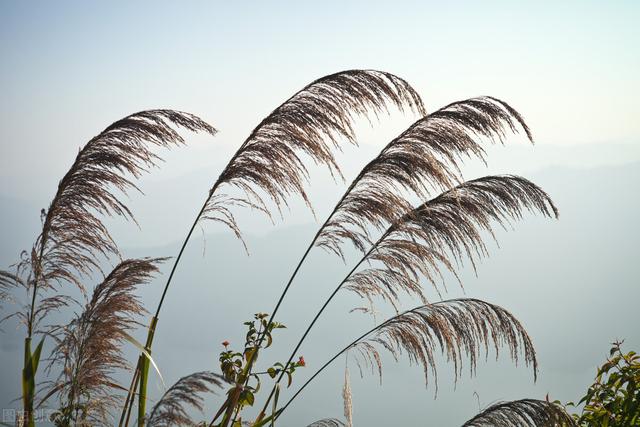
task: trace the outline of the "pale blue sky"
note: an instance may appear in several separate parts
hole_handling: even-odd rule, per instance
[[[324,2],[315,4],[298,2],[255,2],[243,5],[237,2],[4,2],[0,4],[0,53],[3,65],[0,71],[0,137],[3,141],[0,171],[6,186],[27,190],[21,178],[25,168],[42,181],[60,176],[66,167],[66,148],[73,151],[107,124],[124,115],[145,108],[164,106],[188,110],[203,116],[222,131],[210,155],[225,157],[266,113],[299,88],[317,77],[347,68],[376,68],[393,72],[407,79],[421,92],[430,111],[455,99],[488,93],[506,99],[524,114],[541,144],[631,143],[640,132],[640,82],[636,77],[640,68],[640,3],[636,1],[604,2],[392,2]]]

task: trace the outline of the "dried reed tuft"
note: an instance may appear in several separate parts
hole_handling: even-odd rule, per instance
[[[428,279],[439,293],[438,282],[444,282],[442,276],[443,268],[455,274],[458,266],[468,257],[474,268],[479,258],[487,255],[487,248],[483,240],[483,232],[495,237],[493,229],[495,224],[505,228],[514,220],[520,219],[526,211],[537,212],[547,217],[558,217],[558,211],[550,198],[541,188],[521,177],[509,175],[499,175],[470,180],[447,191],[406,213],[375,242],[360,262],[380,262],[384,267],[372,267],[359,271],[347,278],[343,288],[369,300],[376,296],[398,308],[400,291],[418,297],[427,302],[420,283],[422,277]]]
[[[203,131],[215,135],[215,129],[194,115],[179,111],[160,109],[139,112],[126,117],[112,124],[88,142],[79,152],[72,166],[59,183],[56,194],[47,210],[41,210],[42,230],[30,252],[23,252],[15,274],[1,271],[3,286],[24,287],[31,297],[30,303],[24,306],[22,312],[12,314],[26,324],[29,338],[37,330],[39,321],[51,311],[70,302],[59,295],[37,299],[43,292],[54,291],[61,282],[71,282],[84,292],[81,277],[89,275],[92,271],[100,271],[101,260],[112,255],[119,255],[117,247],[100,217],[114,215],[133,219],[132,213],[118,195],[137,188],[134,183],[127,175],[137,178],[162,159],[152,152],[152,147],[168,147],[184,144],[184,140],[173,126],[177,126],[192,131]]]
[[[558,404],[546,401],[531,399],[523,399],[519,400],[506,402],[500,402],[492,405],[465,423],[463,427],[540,427],[577,426],[572,417]]]
[[[531,134],[519,113],[503,101],[490,97],[481,97],[453,103],[419,120],[387,145],[377,157],[365,166],[346,191],[317,237],[316,245],[344,257],[341,242],[347,240],[364,253],[371,242],[370,229],[383,230],[412,208],[410,197],[426,199],[431,192],[447,190],[461,181],[460,164],[463,159],[474,156],[484,160],[485,152],[481,144],[484,140],[503,143],[507,129],[516,132],[521,127],[531,141]]]
[[[381,324],[351,346],[349,350],[357,350],[362,354],[370,354],[367,358],[360,357],[373,371],[382,372],[381,358],[374,346],[380,346],[390,352],[396,360],[405,352],[411,362],[422,366],[426,385],[433,374],[437,393],[436,351],[438,346],[449,362],[453,362],[456,381],[462,373],[464,356],[468,357],[470,374],[474,376],[478,359],[483,354],[488,356],[491,343],[498,357],[499,349],[502,345],[506,346],[512,359],[517,363],[522,357],[527,366],[532,364],[534,379],[537,375],[537,362],[534,348],[529,336],[518,320],[507,311],[500,307],[477,299],[455,299],[421,306],[405,312],[390,319]]]
[[[118,250],[100,217],[115,215],[133,219],[132,213],[114,191],[118,190],[124,193],[137,187],[127,176],[139,177],[161,159],[150,150],[152,146],[169,148],[174,145],[184,144],[184,140],[172,126],[177,126],[193,131],[203,131],[214,135],[216,130],[193,114],[170,110],[150,110],[133,114],[112,124],[86,144],[79,152],[74,163],[60,182],[55,196],[44,216],[42,231],[35,244],[33,265],[39,286],[45,286],[53,282],[69,281],[82,288],[77,273],[88,274],[93,269],[99,270],[99,256],[117,254]]]
[[[50,367],[60,366],[62,370],[59,379],[51,387],[51,391],[59,394],[64,416],[68,422],[108,422],[109,413],[119,402],[117,390],[127,390],[123,387],[118,385],[112,376],[116,371],[130,369],[122,352],[122,347],[130,332],[137,326],[139,317],[146,312],[135,292],[139,286],[149,282],[154,274],[158,271],[157,264],[165,259],[133,259],[122,261],[93,291],[91,298],[80,313],[62,330],[61,336],[54,350]]]
[[[200,394],[214,391],[213,388],[221,388],[226,381],[221,375],[205,371],[195,373],[184,377],[180,379],[172,386],[168,389],[154,407],[148,417],[147,424],[150,427],[179,426],[192,426],[197,424],[189,415],[185,406],[193,407],[202,413],[204,401]]]
[[[344,379],[344,383],[342,392],[343,402],[343,409],[346,422],[346,427],[353,427],[353,407],[352,394],[350,380],[350,375],[348,365],[345,368]]]
[[[344,425],[346,424],[341,421],[337,419],[331,418],[326,418],[328,419],[323,419],[312,423],[306,427],[347,427]]]
[[[270,216],[266,201],[271,200],[280,211],[287,203],[287,197],[299,194],[311,209],[305,189],[308,173],[303,157],[308,155],[315,163],[328,167],[332,175],[342,175],[333,153],[343,140],[356,144],[352,122],[356,115],[363,115],[369,112],[378,114],[387,110],[389,104],[394,105],[401,110],[408,108],[422,115],[426,114],[420,97],[406,81],[392,74],[374,70],[348,70],[323,77],[311,83],[288,99],[258,124],[235,154],[212,187],[200,218],[221,222],[231,228],[237,237],[241,238],[240,230],[229,206],[242,205],[254,207]],[[234,197],[216,190],[223,185],[238,188],[243,192],[243,197]]]

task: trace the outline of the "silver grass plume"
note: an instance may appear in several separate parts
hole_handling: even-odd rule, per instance
[[[477,299],[454,299],[420,306],[397,315],[362,334],[327,361],[307,380],[283,406],[280,413],[284,412],[309,384],[337,359],[348,352],[352,353],[361,371],[366,367],[382,376],[383,367],[378,347],[387,350],[397,361],[402,354],[408,355],[410,363],[420,365],[423,369],[426,385],[433,374],[437,394],[437,374],[435,357],[438,350],[454,365],[455,382],[462,373],[464,358],[468,359],[470,374],[474,376],[478,359],[482,356],[488,357],[492,346],[498,359],[500,347],[506,346],[511,359],[517,364],[522,358],[527,366],[532,365],[534,380],[537,376],[537,362],[534,347],[526,331],[517,319],[503,308]]]
[[[364,115],[370,112],[377,114],[387,111],[388,105],[393,105],[401,110],[410,109],[422,115],[426,114],[420,96],[406,81],[392,74],[374,70],[348,70],[323,77],[309,84],[282,104],[258,124],[238,150],[212,186],[200,217],[225,224],[241,239],[241,233],[230,208],[235,205],[250,206],[270,215],[266,201],[270,200],[280,209],[287,204],[287,198],[292,195],[300,195],[311,208],[305,189],[308,173],[303,157],[308,157],[315,163],[328,167],[332,174],[342,175],[334,155],[334,150],[339,149],[341,141],[345,138],[349,143],[356,144],[352,121],[356,115]],[[241,190],[243,196],[235,197],[217,189],[223,185]]]
[[[36,243],[36,251],[40,256],[40,276],[45,283],[66,280],[81,285],[75,272],[89,273],[91,269],[99,269],[98,255],[118,254],[117,248],[100,217],[115,215],[133,219],[133,214],[113,190],[118,190],[124,193],[137,187],[127,175],[138,178],[162,159],[151,151],[152,147],[168,148],[186,143],[184,139],[172,126],[177,126],[195,132],[203,131],[213,135],[217,131],[198,117],[189,113],[171,110],[149,110],[130,115],[112,124],[88,142],[80,151],[73,165],[59,183],[58,190],[45,215],[41,234]]]
[[[123,261],[94,289],[90,300],[86,302],[83,311],[61,330],[61,337],[53,351],[50,367],[60,366],[62,370],[59,379],[51,385],[49,395],[55,393],[60,397],[63,416],[67,422],[91,422],[108,423],[110,409],[114,409],[120,401],[118,391],[126,391],[125,387],[118,385],[113,376],[118,370],[128,370],[129,366],[122,351],[123,345],[134,328],[139,325],[139,317],[146,312],[135,292],[139,286],[148,283],[158,270],[157,265],[165,259],[131,259]]]
[[[359,263],[381,263],[382,267],[371,267],[359,271],[347,278],[343,288],[371,301],[372,297],[380,297],[398,310],[400,292],[419,297],[426,303],[420,278],[426,278],[439,293],[438,283],[444,282],[442,274],[444,269],[457,275],[457,268],[468,258],[474,268],[478,259],[487,255],[487,248],[483,240],[483,234],[487,233],[495,238],[494,224],[505,228],[511,225],[512,221],[521,219],[525,212],[539,213],[546,217],[558,217],[558,211],[548,194],[531,182],[521,177],[510,175],[485,176],[465,182],[441,194],[406,213],[382,234]]]
[[[541,400],[529,399],[520,400],[505,402],[500,402],[492,405],[465,423],[462,427],[562,427],[577,426],[572,417],[565,411],[563,407],[555,403]]]
[[[465,158],[476,157],[484,160],[485,152],[481,144],[486,140],[503,144],[507,130],[515,132],[522,128],[531,142],[533,138],[526,124],[518,112],[501,100],[490,97],[480,97],[453,103],[420,119],[387,145],[378,156],[365,166],[346,191],[317,237],[316,245],[342,256],[341,243],[346,240],[352,242],[355,247],[363,252],[371,244],[370,229],[383,230],[412,208],[410,198],[415,197],[424,200],[434,190],[439,192],[450,188],[461,181],[460,164]]]
[[[180,379],[166,391],[153,408],[147,419],[147,424],[149,427],[192,426],[198,424],[189,415],[187,411],[187,407],[193,407],[202,413],[204,401],[201,394],[211,392],[216,388],[222,388],[226,381],[222,376],[208,371],[194,373]]]
[[[417,307],[395,316],[384,322],[347,349],[354,353],[359,365],[367,365],[374,372],[382,373],[382,363],[377,347],[388,350],[397,361],[401,355],[407,353],[410,363],[420,365],[423,369],[426,385],[433,374],[437,394],[437,380],[436,355],[438,348],[446,357],[447,361],[453,363],[455,382],[462,373],[465,355],[468,360],[470,374],[474,376],[478,359],[484,354],[488,358],[490,346],[494,349],[497,359],[500,347],[505,346],[511,358],[517,364],[522,358],[527,366],[532,365],[534,380],[537,376],[537,362],[534,347],[526,331],[517,319],[506,310],[498,306],[476,299],[454,299]]]
[[[17,272],[15,273],[7,272],[9,271],[0,270],[0,308],[2,308],[2,304],[8,302],[13,302],[13,292],[14,288],[20,288],[27,289],[27,285]]]
[[[343,391],[342,392],[344,411],[344,415],[346,422],[346,427],[353,427],[353,407],[351,387],[350,380],[350,376],[348,366],[348,362],[345,366]]]
[[[308,427],[346,427],[345,423],[337,419],[332,418],[329,418],[325,419],[319,420],[307,426]]]
[[[112,255],[118,255],[118,249],[102,220],[104,216],[119,216],[134,220],[132,214],[118,193],[126,194],[129,190],[137,188],[131,177],[138,178],[162,159],[151,151],[154,146],[168,148],[186,143],[174,126],[196,132],[202,131],[214,135],[216,130],[198,117],[189,113],[164,109],[138,112],[115,122],[89,141],[79,152],[72,166],[59,183],[56,194],[47,210],[41,210],[42,230],[30,252],[23,252],[21,261],[18,265],[21,284],[14,281],[14,285],[26,285],[27,291],[32,294],[32,302],[24,308],[24,313],[15,313],[26,324],[30,336],[36,329],[39,322],[48,312],[69,303],[55,296],[37,300],[38,291],[54,291],[60,282],[71,282],[84,291],[81,277],[100,270],[100,261]]]

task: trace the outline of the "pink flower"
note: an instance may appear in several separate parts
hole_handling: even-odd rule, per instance
[[[305,367],[306,365],[306,364],[305,360],[303,356],[300,356],[297,364],[300,366]]]
[[[228,343],[230,342],[226,340],[222,342],[222,345],[226,348],[228,347],[230,343]]]

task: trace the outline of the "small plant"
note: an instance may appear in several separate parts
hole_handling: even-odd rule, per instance
[[[227,399],[212,420],[212,424],[221,416],[221,424],[229,423],[232,418],[236,420],[234,424],[242,425],[242,418],[240,414],[245,407],[254,405],[256,393],[260,390],[262,382],[261,377],[267,376],[273,379],[281,373],[287,376],[287,386],[291,386],[293,379],[293,375],[297,368],[304,367],[306,363],[303,356],[299,357],[298,361],[285,363],[277,362],[263,372],[250,372],[257,359],[258,352],[271,346],[273,342],[273,330],[285,328],[283,324],[276,322],[267,322],[268,314],[264,313],[256,313],[253,321],[248,321],[244,323],[248,328],[243,352],[235,351],[229,348],[230,344],[227,340],[223,342],[224,350],[219,354],[221,376],[231,385],[227,393]],[[262,334],[266,337],[266,341],[260,342]],[[256,381],[251,384],[250,380]]]
[[[621,348],[623,341],[615,341],[612,345],[606,362],[598,368],[594,383],[589,388],[586,394],[580,400],[577,405],[572,402],[568,402],[567,406],[578,406],[584,404],[581,415],[574,415],[577,425],[581,427],[623,427],[640,426],[640,356],[632,351],[624,354]]]
[[[144,311],[133,290],[148,280],[159,260],[130,260],[120,264],[99,284],[70,323],[37,328],[49,313],[72,304],[60,285],[69,283],[83,290],[90,276],[99,272],[102,260],[121,255],[101,219],[105,214],[132,218],[131,212],[114,191],[136,188],[129,176],[138,177],[157,162],[151,146],[167,147],[185,142],[173,127],[215,134],[214,128],[193,115],[164,109],[138,113],[114,123],[86,144],[61,182],[50,208],[42,213],[43,229],[30,252],[25,252],[15,272],[0,271],[0,297],[8,296],[12,288],[24,289],[28,300],[15,316],[27,326],[22,394],[27,426],[34,426],[33,410],[55,396],[59,404],[57,425],[104,424],[163,426],[196,424],[185,407],[192,406],[209,415],[208,427],[273,426],[299,394],[334,361],[348,354],[382,376],[381,351],[389,351],[397,360],[402,353],[422,367],[426,383],[436,380],[436,354],[439,350],[453,363],[456,380],[466,362],[474,373],[478,359],[492,347],[497,352],[503,348],[514,361],[523,360],[537,376],[535,349],[523,325],[504,308],[472,298],[428,302],[423,285],[429,282],[440,296],[445,292],[444,273],[449,272],[459,280],[458,271],[466,261],[472,265],[489,254],[483,237],[531,212],[557,219],[558,210],[544,190],[522,177],[501,174],[465,181],[461,171],[464,160],[471,158],[487,161],[484,144],[504,144],[508,132],[522,132],[533,143],[533,138],[522,116],[506,102],[489,96],[457,101],[427,115],[420,96],[406,81],[390,73],[373,70],[349,70],[319,78],[290,97],[256,126],[212,185],[175,258],[142,343],[132,336]],[[197,225],[208,220],[226,224],[241,241],[242,235],[233,213],[233,207],[251,207],[268,215],[286,205],[289,197],[298,195],[311,207],[305,188],[309,175],[304,158],[324,166],[336,177],[343,177],[334,153],[345,143],[356,144],[354,116],[368,117],[388,111],[389,106],[419,114],[419,119],[387,144],[355,177],[310,242],[282,290],[271,314],[258,313],[247,323],[244,346],[236,349],[226,340],[219,356],[220,372],[199,372],[179,379],[148,412],[147,385],[153,360],[152,349],[160,312],[185,249]],[[285,327],[275,319],[311,249],[321,248],[347,261],[344,245],[350,242],[360,254],[354,266],[325,299],[286,360],[263,363],[266,350],[273,344],[275,331]],[[305,383],[292,392],[297,369],[309,367],[299,350],[332,301],[343,292],[354,292],[372,308],[375,303],[390,304],[398,313],[360,335],[315,370]],[[537,426],[573,422],[559,405],[535,400],[522,400],[491,406],[466,425]],[[55,340],[51,368],[60,372],[56,380],[45,384],[45,397],[35,402],[38,368],[45,335]],[[128,341],[141,350],[128,387],[113,382],[112,373],[127,368],[120,349]],[[205,408],[200,394],[221,388],[227,391],[218,409]],[[351,426],[353,416],[347,369],[343,392],[347,423]],[[402,311],[402,294],[420,302],[418,306]],[[328,418],[313,425],[342,425],[340,420]],[[247,417],[245,409],[256,406],[256,417]],[[37,334],[43,337],[33,350],[30,341]],[[268,380],[270,393],[260,394]]]

